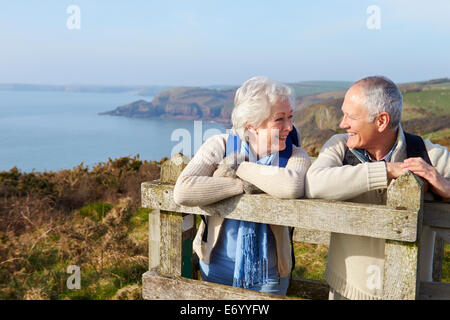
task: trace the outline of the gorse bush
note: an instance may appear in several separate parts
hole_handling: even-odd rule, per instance
[[[85,206],[80,209],[80,215],[84,216],[85,217],[90,217],[93,221],[98,222],[103,220],[103,219],[107,214],[113,207],[113,205],[108,203],[100,202],[98,203],[90,204]]]
[[[91,169],[82,164],[70,170],[23,173],[16,168],[0,173],[0,299],[90,299],[135,298],[140,296],[140,281],[142,273],[148,269],[148,217],[149,209],[140,209],[140,184],[145,181],[159,179],[160,162],[139,161],[139,156],[134,157],[124,157],[98,164]],[[71,290],[67,288],[66,281],[70,275],[65,272],[70,265],[78,265],[81,271],[81,290]]]
[[[132,157],[124,157],[113,160],[109,158],[106,163],[99,163],[90,170],[82,163],[70,170],[63,170],[56,172],[41,172],[22,173],[15,167],[8,171],[0,172],[0,198],[31,196],[47,197],[53,200],[58,208],[72,210],[83,206],[88,203],[99,201],[103,199],[114,201],[125,195],[135,196],[140,194],[140,182],[157,178],[159,176],[160,162],[153,161],[151,162],[139,160],[139,155]]]

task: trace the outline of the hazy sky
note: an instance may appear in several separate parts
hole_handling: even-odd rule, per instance
[[[342,80],[353,81],[365,76],[377,74],[385,75],[398,82],[416,81],[450,76],[450,0],[291,0],[237,0],[182,0],[178,1],[148,0],[0,0],[0,83],[139,85],[189,85],[238,84],[255,75],[265,75],[283,82],[314,80]],[[75,5],[80,9],[79,20],[74,11],[66,13],[70,5]],[[80,29],[69,29],[67,20],[72,28],[79,22]],[[376,5],[379,11],[367,10]]]

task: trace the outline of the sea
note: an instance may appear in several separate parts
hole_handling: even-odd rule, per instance
[[[152,97],[144,97],[129,93],[96,93],[53,91],[0,91],[0,171],[7,171],[16,166],[21,172],[32,172],[57,171],[63,169],[70,169],[81,164],[90,168],[99,163],[125,156],[133,157],[139,155],[139,160],[160,160],[180,151],[190,158],[209,136],[226,132],[227,128],[224,124],[208,121],[200,121],[176,119],[132,118],[97,114],[140,99],[151,101]]]

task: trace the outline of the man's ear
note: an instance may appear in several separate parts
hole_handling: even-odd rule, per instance
[[[380,133],[385,131],[389,126],[390,121],[390,117],[389,113],[385,112],[381,112],[377,117],[375,121],[376,124]]]

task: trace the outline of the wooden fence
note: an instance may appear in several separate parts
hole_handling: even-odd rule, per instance
[[[404,175],[393,181],[387,189],[387,205],[376,205],[327,200],[305,199],[279,200],[266,194],[235,196],[207,206],[197,207],[178,206],[173,199],[173,190],[175,181],[187,163],[186,158],[176,155],[161,165],[161,180],[143,183],[141,187],[142,197],[142,207],[152,209],[149,218],[149,271],[143,275],[143,299],[290,299],[294,298],[327,299],[329,287],[325,282],[295,278],[291,279],[287,298],[198,280],[198,259],[192,251],[192,241],[196,231],[194,215],[219,216],[232,219],[295,227],[294,241],[324,244],[328,245],[331,232],[385,239],[385,259],[383,287],[384,299],[450,299],[450,284],[440,282],[444,242],[450,243],[450,204],[424,202],[424,182],[413,174]],[[429,225],[436,233],[433,267],[433,282],[419,282],[419,236],[422,225]]]

